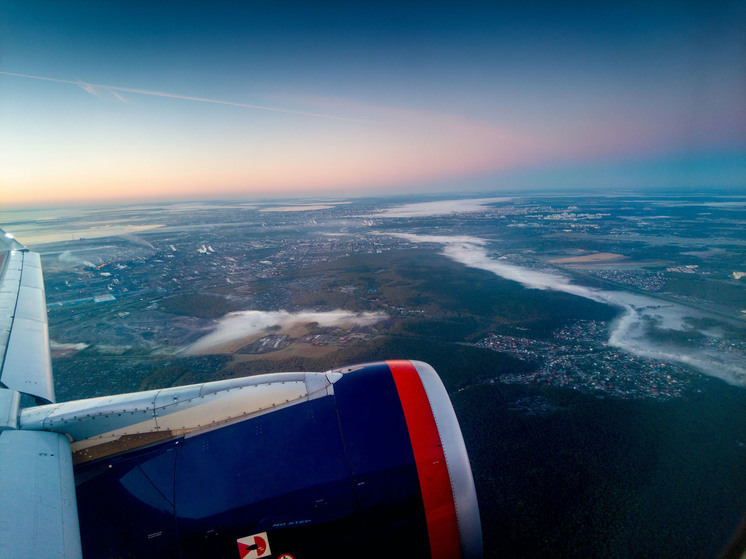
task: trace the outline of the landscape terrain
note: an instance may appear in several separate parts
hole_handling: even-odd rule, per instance
[[[453,401],[471,459],[481,511],[486,556],[714,557],[725,547],[746,511],[746,243],[746,196],[690,194],[530,195],[471,198],[387,198],[191,203],[0,212],[2,227],[42,255],[56,391],[60,401],[281,371],[321,371],[358,362],[403,358],[427,361],[438,371]]]

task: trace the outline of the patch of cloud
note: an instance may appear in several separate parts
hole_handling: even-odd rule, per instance
[[[289,212],[312,211],[329,209],[333,209],[336,207],[333,205],[294,205],[292,206],[287,206],[269,207],[258,210],[261,212]]]
[[[223,204],[212,204],[200,202],[180,202],[178,203],[170,203],[163,206],[162,210],[166,212],[189,212],[200,211],[223,210],[233,210],[238,209],[249,210],[258,208],[257,204],[251,203],[233,203],[229,205]]]
[[[58,261],[63,264],[75,267],[80,266],[84,266],[94,268],[96,265],[88,260],[86,260],[77,256],[71,251],[66,251],[59,254]]]
[[[81,351],[89,347],[90,344],[84,343],[83,342],[77,343],[64,343],[49,339],[50,350],[68,350]]]
[[[492,204],[507,202],[512,199],[508,197],[495,197],[491,198],[445,200],[440,201],[406,204],[381,210],[367,217],[402,218],[427,217],[486,211],[491,209]]]
[[[251,311],[231,312],[218,321],[214,330],[210,333],[196,341],[185,349],[185,354],[202,354],[217,350],[224,346],[242,341],[275,328],[286,328],[314,323],[324,327],[343,326],[370,326],[388,318],[387,314],[370,312],[358,313],[342,310],[323,312],[317,312],[309,311],[292,313],[284,310],[276,311]]]

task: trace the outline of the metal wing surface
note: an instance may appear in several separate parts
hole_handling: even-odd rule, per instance
[[[0,382],[4,388],[32,396],[40,403],[53,403],[55,399],[51,367],[44,286],[39,254],[30,251],[18,242],[9,234],[0,229]]]
[[[6,558],[82,558],[72,458],[68,437],[55,433],[19,429],[21,393],[31,396],[39,403],[51,403],[55,400],[49,348],[45,296],[39,255],[30,251],[7,233],[0,229],[0,556]]]

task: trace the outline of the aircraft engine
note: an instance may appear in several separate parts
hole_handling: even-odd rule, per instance
[[[24,429],[42,429],[65,434],[71,440],[82,545],[84,557],[273,558],[292,559],[356,557],[473,558],[482,556],[481,527],[471,470],[461,432],[448,395],[432,366],[417,361],[387,361],[337,369],[323,373],[282,373],[31,408],[22,412],[21,423]]]

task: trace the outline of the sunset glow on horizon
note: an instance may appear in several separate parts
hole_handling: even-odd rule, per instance
[[[738,3],[634,4],[625,10],[542,5],[540,10],[465,4],[406,4],[381,7],[291,4],[269,9],[218,3],[201,5],[62,4],[44,2],[3,2],[0,54],[0,203],[5,208],[107,201],[336,194],[345,195],[411,191],[556,188],[546,180],[552,169],[576,173],[576,187],[606,189],[640,179],[640,186],[674,186],[677,180],[731,188],[746,184],[745,38],[746,16]],[[713,177],[699,162],[720,162]]]

